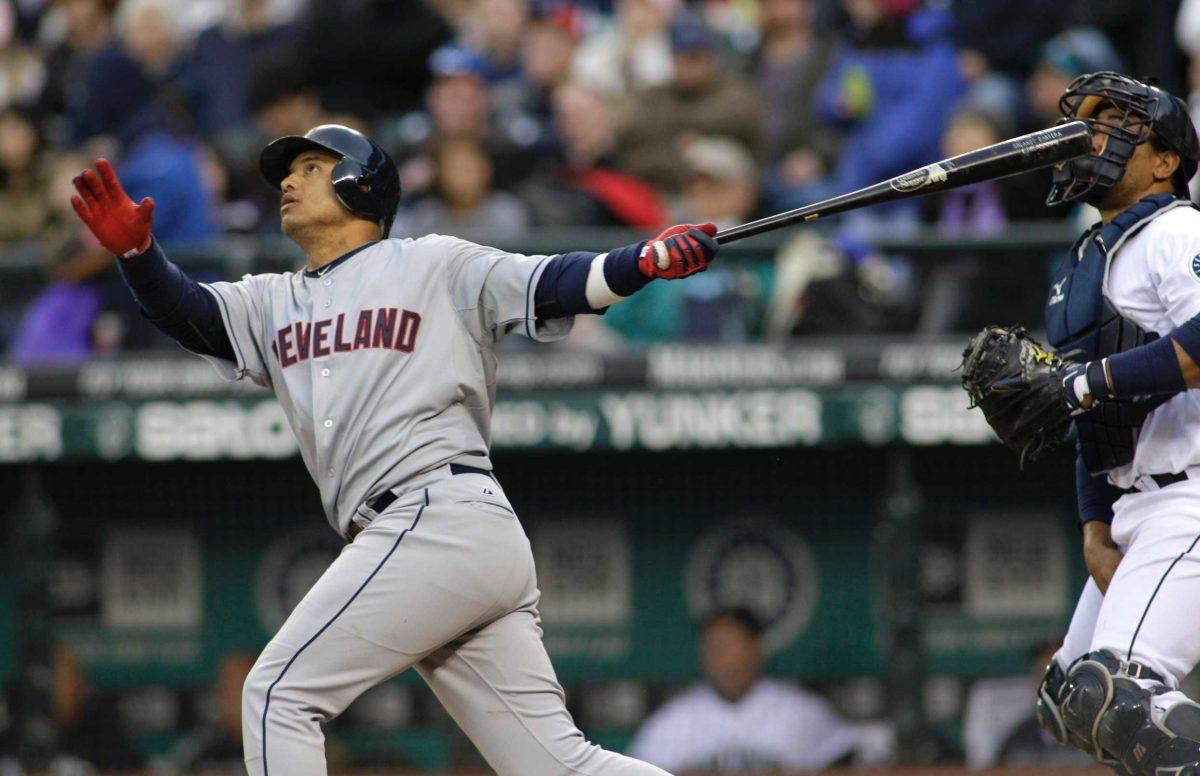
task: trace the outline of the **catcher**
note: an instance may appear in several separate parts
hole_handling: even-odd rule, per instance
[[[1059,104],[1065,117],[1085,120],[1093,130],[1093,153],[1055,169],[1048,205],[1083,200],[1099,209],[1102,221],[1088,229],[1058,266],[1047,303],[1046,331],[1057,356],[1050,355],[1019,329],[985,329],[964,353],[963,383],[1002,439],[1030,460],[1064,440],[1072,420],[1078,437],[1076,480],[1085,559],[1090,575],[1074,613],[1065,641],[1049,666],[1037,697],[1038,721],[1060,742],[1081,748],[1123,774],[1200,774],[1200,707],[1178,689],[1200,658],[1200,391],[1200,330],[1200,215],[1188,198],[1188,183],[1200,164],[1200,143],[1184,102],[1156,87],[1109,71],[1080,76],[1069,85]]]

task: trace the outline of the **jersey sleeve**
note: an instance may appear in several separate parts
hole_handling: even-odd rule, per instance
[[[270,388],[271,381],[267,365],[267,350],[269,346],[263,333],[267,329],[264,325],[265,314],[264,303],[268,275],[253,276],[247,275],[241,281],[204,284],[200,285],[216,299],[226,332],[232,345],[234,360],[199,354],[212,364],[223,378],[232,381],[248,378],[257,385]]]
[[[509,253],[456,238],[439,236],[435,238],[443,249],[450,295],[456,311],[476,340],[482,344],[495,343],[511,331],[541,342],[560,340],[568,334],[573,324],[573,316],[544,319],[537,318],[535,307],[535,292],[539,280],[552,256],[531,256]]]
[[[1152,254],[1150,269],[1157,295],[1170,321],[1176,327],[1200,314],[1200,212],[1158,237],[1162,246]]]

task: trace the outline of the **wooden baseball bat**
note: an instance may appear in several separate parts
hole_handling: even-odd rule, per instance
[[[720,231],[714,236],[718,244],[724,244],[797,223],[807,223],[826,216],[876,204],[904,199],[1000,178],[1062,163],[1091,152],[1091,133],[1084,121],[1075,120],[1004,141],[964,154],[933,163],[899,176],[846,194]]]

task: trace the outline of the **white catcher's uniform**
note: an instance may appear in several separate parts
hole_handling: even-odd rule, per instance
[[[1144,423],[1131,464],[1109,472],[1109,481],[1121,488],[1137,487],[1139,492],[1122,495],[1113,506],[1112,537],[1124,555],[1105,595],[1088,579],[1057,659],[1065,671],[1070,662],[1088,652],[1106,649],[1122,659],[1140,662],[1159,672],[1173,691],[1200,660],[1200,390],[1192,389],[1175,396],[1154,410]],[[1187,207],[1177,207],[1159,215],[1123,243],[1111,256],[1103,290],[1106,297],[1122,315],[1146,330],[1165,335],[1200,312],[1200,211]],[[1190,478],[1160,489],[1148,475],[1186,472]],[[1184,697],[1179,692],[1156,696],[1157,704],[1167,706]]]
[[[218,300],[237,361],[210,358],[228,378],[247,377],[274,390],[300,443],[302,459],[319,487],[328,522],[344,537],[361,529],[288,618],[263,652],[247,680],[243,697],[243,738],[250,776],[320,776],[326,773],[321,722],[338,715],[363,691],[413,666],[499,775],[581,774],[664,775],[662,770],[589,744],[573,723],[541,639],[536,581],[530,545],[503,490],[490,474],[488,451],[497,366],[492,346],[510,330],[543,341],[566,336],[571,319],[535,320],[533,292],[549,258],[507,254],[450,237],[433,235],[371,243],[315,271],[261,275],[205,286]],[[397,497],[378,514],[364,504],[390,491]]]

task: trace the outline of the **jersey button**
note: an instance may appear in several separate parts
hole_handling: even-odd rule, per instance
[[[333,476],[335,472],[334,468],[330,467],[327,472],[327,476],[333,477],[331,476]]]
[[[334,425],[332,419],[326,419],[322,425],[326,428],[330,428]]]
[[[327,368],[323,368],[320,373],[322,377],[327,377],[331,374],[331,370]]]
[[[327,287],[332,285],[332,280],[328,278],[323,281],[323,285]]]

